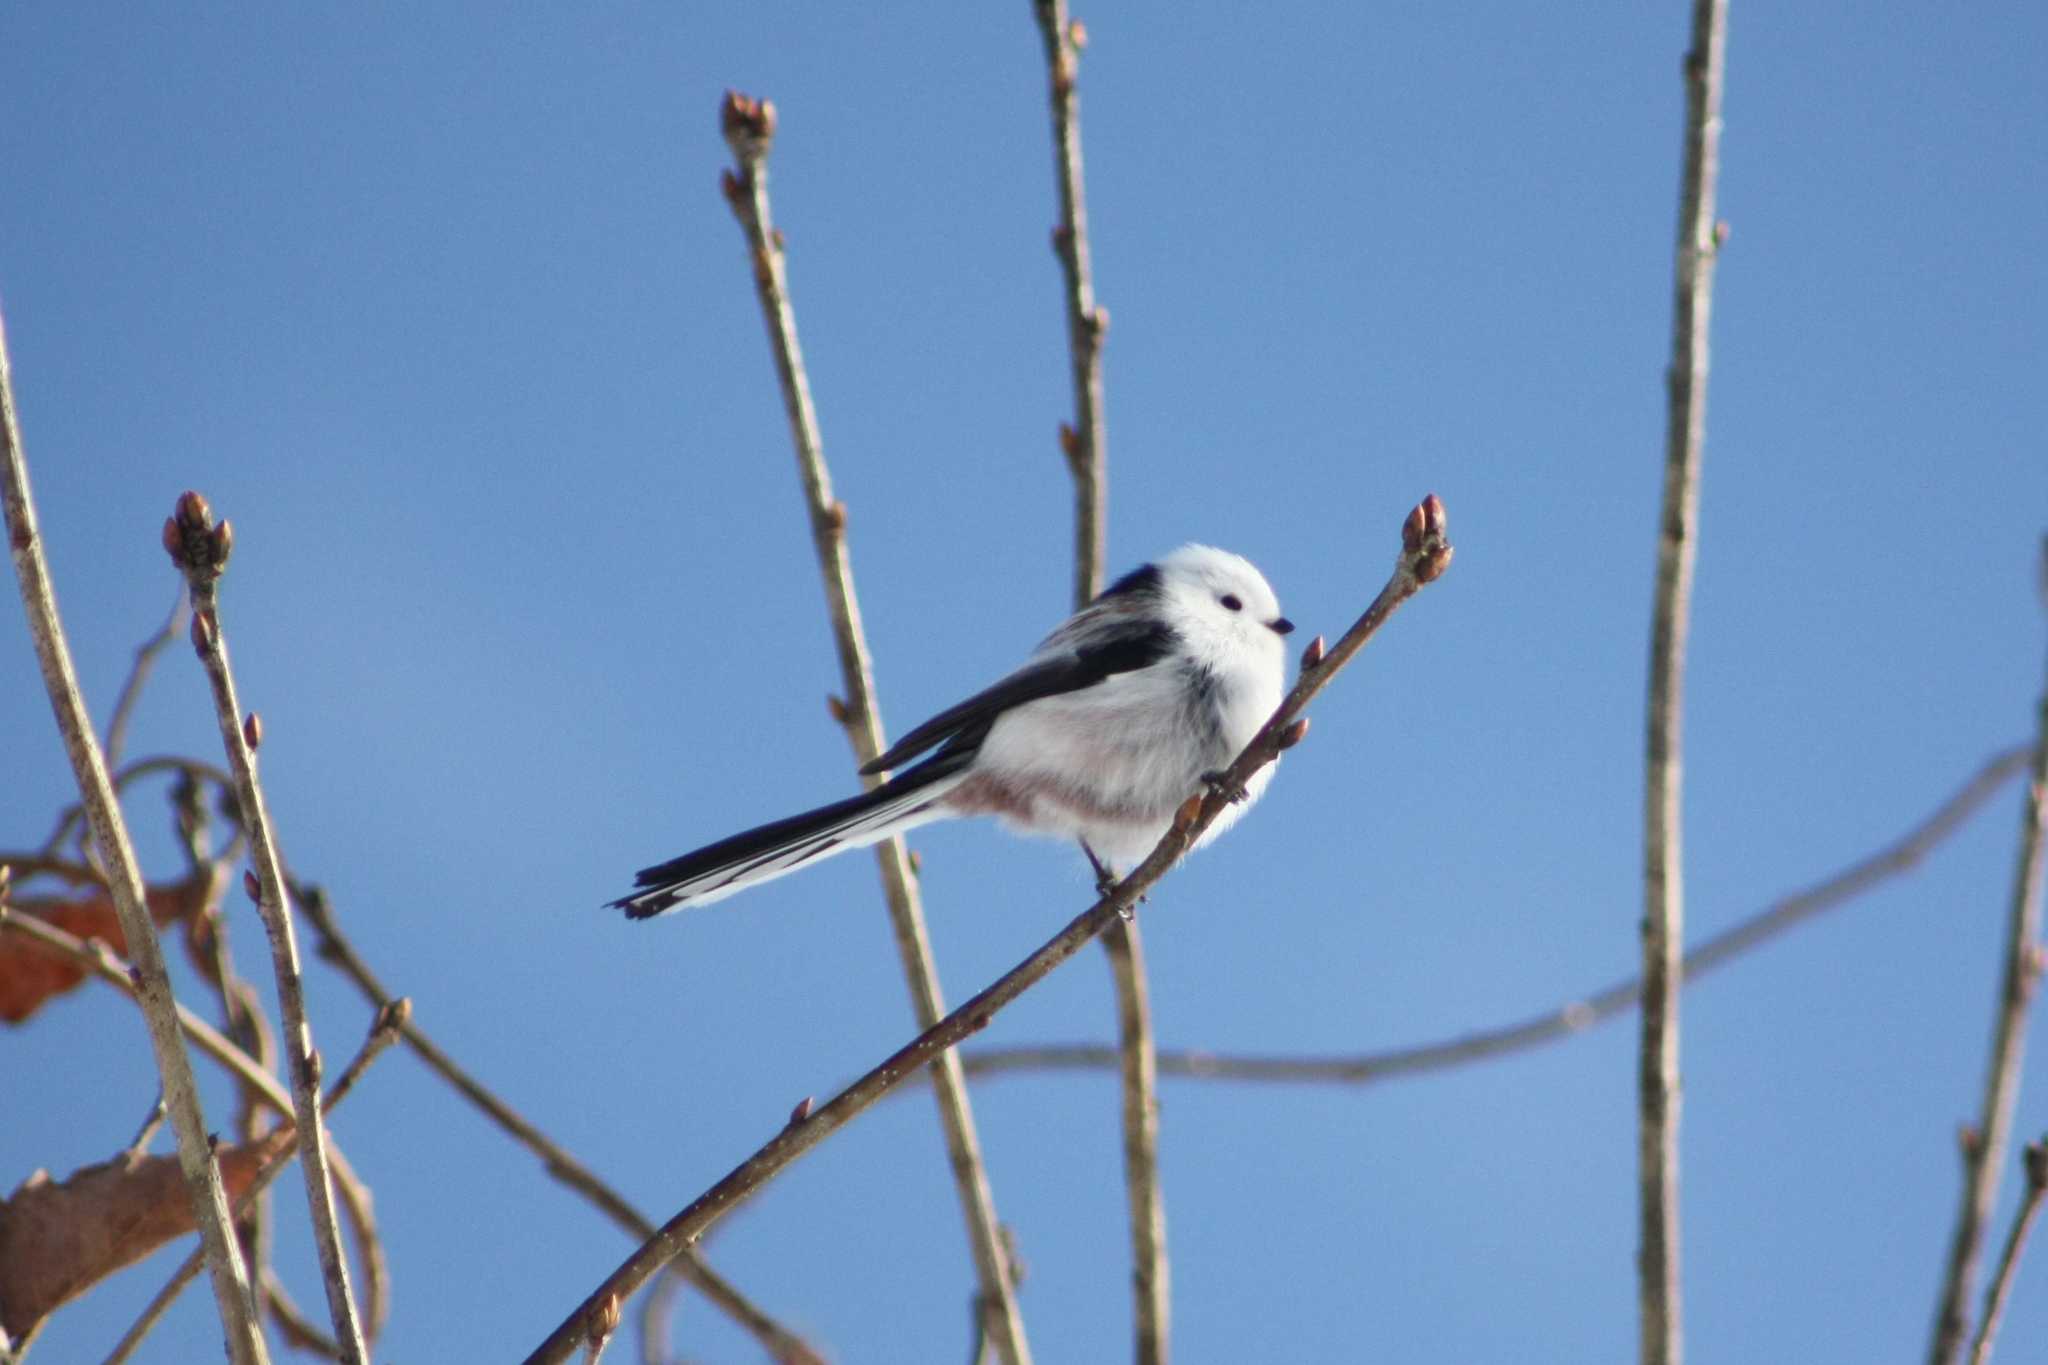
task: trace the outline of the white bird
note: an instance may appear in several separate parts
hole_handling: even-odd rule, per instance
[[[1191,544],[1127,575],[1058,627],[1017,671],[910,731],[861,770],[869,775],[936,751],[861,795],[736,834],[636,874],[636,891],[609,904],[638,919],[714,902],[828,856],[943,818],[991,813],[1019,832],[1079,839],[1100,876],[1142,860],[1165,834],[1179,806],[1228,766],[1280,704],[1285,672],[1283,637],[1293,629],[1260,571],[1239,555]],[[1204,844],[1228,827],[1263,791],[1274,769],[1267,764],[1202,835]]]

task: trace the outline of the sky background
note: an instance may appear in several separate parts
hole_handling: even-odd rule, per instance
[[[174,600],[157,529],[181,489],[201,488],[237,530],[222,609],[283,847],[428,1032],[658,1220],[913,1031],[871,858],[850,856],[703,912],[634,925],[600,908],[644,864],[854,789],[849,754],[823,703],[839,677],[742,240],[719,194],[718,96],[734,85],[778,102],[774,201],[891,733],[1006,671],[1068,609],[1071,491],[1054,436],[1070,410],[1043,57],[1028,4],[225,9],[10,5],[0,12],[0,279],[26,445],[65,622],[89,702],[103,723],[133,652]],[[1687,6],[1088,6],[1082,110],[1108,393],[1111,572],[1195,539],[1251,556],[1306,633],[1341,631],[1383,581],[1406,509],[1431,490],[1446,501],[1458,560],[1324,696],[1259,809],[1157,889],[1143,913],[1163,1045],[1316,1054],[1411,1044],[1546,1009],[1633,971],[1638,951],[1642,707],[1663,427]],[[1686,724],[1689,937],[1705,936],[1891,839],[2034,722],[2047,632],[2033,579],[2048,504],[2046,10],[1737,4],[1730,23],[1713,362]],[[1162,1151],[1178,1358],[1621,1362],[1635,1350],[1634,1021],[1505,1061],[1360,1089],[1165,1083]],[[1978,1107],[2020,804],[2017,784],[1922,869],[1710,979],[1684,999],[1685,1328],[1696,1360],[1912,1360],[1923,1352],[1959,1184],[1956,1127]],[[401,1051],[379,1063],[334,1130],[375,1191],[397,1296],[380,1363],[519,1358],[629,1251],[621,1235]],[[710,1259],[840,1362],[964,1359],[973,1281],[931,1104],[915,1093],[871,1110],[719,1228]],[[973,1089],[997,1204],[1030,1270],[1020,1301],[1039,1361],[1115,1360],[1129,1352],[1128,1260],[1113,1080],[1065,1074],[994,1079]],[[0,1185],[101,1160],[128,1142],[155,1089],[139,1015],[90,988],[6,1034]],[[1090,879],[1073,851],[962,823],[919,832],[933,942],[951,999],[979,990],[1088,904]],[[0,619],[0,848],[37,844],[73,790],[23,631]],[[1108,971],[1091,950],[994,1021],[984,1046],[1113,1037]],[[183,648],[168,653],[136,716],[130,752],[219,756],[202,674]],[[171,1268],[164,1253],[59,1314],[36,1358],[99,1360]],[[370,1014],[345,981],[312,963],[309,1008],[329,1059],[353,1052]],[[2048,1359],[2048,1259],[2036,1250],[2006,1325],[2004,1360]],[[144,1353],[153,1362],[214,1359],[220,1327],[196,1287]],[[755,1346],[694,1299],[677,1316],[677,1349],[699,1362],[759,1359]],[[151,875],[178,874],[162,785],[138,784],[127,809]],[[282,1269],[304,1304],[320,1302],[296,1176],[281,1185]],[[235,897],[235,951],[251,974],[267,961],[254,915]],[[2022,1094],[2020,1135],[2048,1130],[2048,1082]],[[225,1124],[231,1095],[204,1061],[208,1110]]]

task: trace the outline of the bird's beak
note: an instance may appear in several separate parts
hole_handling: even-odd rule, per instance
[[[1282,616],[1266,624],[1277,634],[1283,636],[1287,635],[1295,629],[1294,623]]]

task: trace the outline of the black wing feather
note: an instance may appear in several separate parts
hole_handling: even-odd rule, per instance
[[[881,771],[947,741],[979,729],[983,732],[1001,713],[1029,701],[1092,687],[1113,675],[1144,668],[1166,656],[1176,640],[1172,629],[1155,621],[1146,621],[1068,652],[1036,661],[907,732],[896,744],[860,769],[865,775]]]

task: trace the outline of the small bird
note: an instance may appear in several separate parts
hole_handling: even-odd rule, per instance
[[[1132,867],[1158,844],[1185,799],[1216,779],[1278,707],[1285,675],[1283,637],[1293,630],[1264,577],[1246,558],[1207,546],[1189,545],[1124,576],[1054,630],[1018,670],[913,729],[860,770],[873,775],[934,751],[863,794],[731,836],[636,874],[636,891],[608,904],[637,919],[711,903],[826,857],[944,818],[990,814],[1022,833],[1077,838],[1105,885],[1113,867]],[[1254,774],[1200,840],[1215,838],[1262,793],[1273,771],[1269,764]]]

